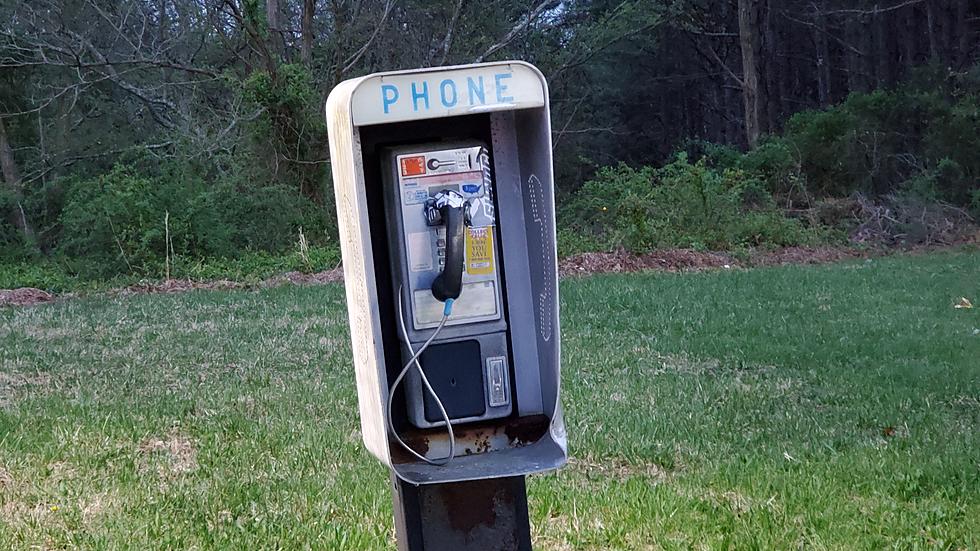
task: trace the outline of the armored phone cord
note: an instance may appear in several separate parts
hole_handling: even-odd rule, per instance
[[[420,460],[435,466],[445,466],[455,457],[455,435],[447,412],[438,395],[431,385],[418,359],[440,332],[447,322],[452,310],[453,299],[446,299],[442,319],[432,334],[417,351],[413,350],[406,327],[403,309],[402,287],[400,285],[398,293],[398,319],[402,337],[412,356],[404,366],[390,387],[387,402],[387,420],[390,431],[401,447]],[[424,386],[434,399],[445,423],[449,437],[449,452],[446,457],[439,459],[431,459],[418,453],[404,442],[394,427],[392,420],[392,414],[394,393],[406,374],[413,365],[417,368]]]

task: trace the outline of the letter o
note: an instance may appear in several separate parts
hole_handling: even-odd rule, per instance
[[[445,79],[440,84],[440,94],[442,105],[447,108],[454,107],[458,102],[458,94],[456,85],[454,81],[450,79]],[[448,98],[447,94],[447,90],[451,90],[451,99]]]

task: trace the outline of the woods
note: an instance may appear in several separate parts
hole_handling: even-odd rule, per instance
[[[865,193],[876,198],[917,186],[958,207],[973,208],[980,171],[975,145],[978,123],[980,5],[964,0],[829,0],[776,2],[771,0],[544,0],[540,2],[441,0],[7,0],[0,5],[0,158],[4,184],[0,199],[0,256],[26,262],[57,261],[73,272],[156,273],[166,257],[165,217],[178,258],[236,257],[250,251],[278,252],[293,246],[300,228],[314,246],[330,247],[335,231],[322,103],[332,87],[345,78],[377,71],[515,58],[540,66],[551,86],[559,201],[582,205],[582,186],[621,162],[635,168],[668,165],[677,151],[686,151],[692,164],[719,146],[762,154],[714,167],[747,170],[767,195],[792,199]],[[775,150],[780,159],[763,159]]]

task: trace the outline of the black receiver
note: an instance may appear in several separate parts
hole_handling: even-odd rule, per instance
[[[464,250],[465,242],[464,231],[465,215],[468,205],[457,192],[449,190],[444,190],[426,203],[426,218],[430,226],[434,218],[429,211],[437,208],[442,222],[446,224],[446,252],[444,269],[434,280],[432,286],[432,294],[437,300],[444,302],[449,299],[458,299],[462,289],[462,279],[464,264]]]

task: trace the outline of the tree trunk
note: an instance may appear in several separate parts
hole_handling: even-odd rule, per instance
[[[13,208],[8,214],[8,219],[24,236],[28,242],[33,242],[33,231],[27,220],[23,207],[23,192],[21,179],[19,173],[8,138],[3,119],[0,117],[0,171],[13,200]]]
[[[270,49],[273,54],[280,54],[280,45],[282,42],[282,37],[280,31],[280,16],[279,0],[266,0],[266,10]]]
[[[927,19],[927,29],[929,44],[930,58],[933,60],[937,59],[939,53],[939,49],[937,31],[935,27],[936,19],[935,9],[931,0],[926,0],[925,4]]]
[[[762,133],[766,131],[765,125],[767,100],[762,79],[762,44],[760,18],[762,0],[738,0],[738,16],[743,75],[742,79],[745,119],[746,143],[751,147],[756,145]]]
[[[328,88],[340,83],[343,79],[344,70],[344,59],[348,52],[346,21],[346,16],[345,9],[340,0],[332,0],[330,3],[332,26],[331,38],[334,43],[333,52],[333,64],[334,70],[333,81]]]
[[[814,30],[814,38],[816,49],[816,66],[818,86],[818,101],[820,108],[829,105],[832,90],[831,86],[830,59],[830,51],[828,45],[826,23],[826,16],[820,14],[817,19],[816,26]]]
[[[876,84],[878,88],[889,87],[894,83],[892,68],[894,65],[891,54],[889,29],[893,28],[892,21],[892,15],[888,13],[877,14],[874,24],[875,48],[875,54],[874,58],[877,62],[875,70]]]
[[[762,54],[760,72],[760,83],[765,92],[760,96],[767,99],[763,104],[765,120],[761,126],[766,132],[778,128],[782,110],[781,100],[782,96],[779,92],[781,72],[780,67],[785,68],[789,63],[781,63],[778,56],[778,33],[772,23],[772,11],[767,4],[762,6],[764,13],[760,14],[761,27],[760,34],[762,45]]]
[[[971,40],[972,28],[969,21],[969,11],[968,2],[962,1],[957,3],[957,12],[956,19],[958,23],[957,27],[958,43],[957,47],[958,53],[956,61],[961,70],[967,66],[970,62],[973,43]]]
[[[312,52],[314,39],[313,32],[313,28],[315,8],[315,0],[303,0],[303,6],[301,24],[301,32],[302,36],[301,47],[301,54],[302,60],[305,65],[310,66],[312,62]]]
[[[861,48],[864,42],[865,26],[858,17],[852,17],[847,19],[844,25],[845,43],[851,47],[845,49],[845,66],[847,73],[847,82],[848,92],[865,91],[863,74],[864,70],[864,57],[869,53]]]
[[[900,41],[902,45],[902,56],[903,60],[902,67],[902,77],[907,76],[917,63],[918,24],[915,5],[905,8],[903,16],[902,35]]]

